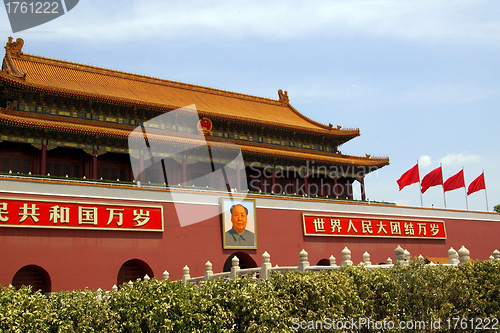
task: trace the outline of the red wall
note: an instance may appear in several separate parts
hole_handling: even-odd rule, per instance
[[[262,254],[265,250],[270,254],[272,265],[286,266],[299,264],[299,251],[305,249],[309,254],[309,261],[312,266],[322,259],[327,259],[333,254],[340,266],[342,249],[346,246],[352,251],[352,261],[356,264],[362,261],[362,254],[367,250],[371,255],[371,263],[386,262],[387,257],[394,259],[394,249],[399,245],[409,250],[412,256],[447,257],[447,251],[451,246],[458,250],[463,244],[470,250],[472,259],[487,259],[498,246],[497,237],[500,233],[500,223],[493,221],[441,218],[446,223],[447,239],[443,240],[336,237],[303,236],[302,214],[308,211],[285,209],[257,208],[257,250],[222,250],[221,221],[219,215],[202,222],[184,227],[180,225],[172,203],[163,203],[165,228],[163,232],[113,231],[48,229],[0,227],[0,284],[9,284],[17,271],[25,265],[37,265],[47,271],[51,279],[52,291],[91,288],[110,289],[117,281],[117,275],[122,264],[131,259],[139,259],[147,263],[153,271],[155,277],[161,278],[164,270],[168,270],[171,279],[180,279],[184,265],[190,266],[192,277],[203,276],[207,260],[212,263],[214,273],[221,272],[225,261],[233,252],[241,251],[249,254],[260,267]],[[189,206],[193,214],[209,213],[216,215],[220,208],[215,205],[193,205]],[[11,197],[37,198],[33,195],[12,195],[6,194],[2,197]],[[42,199],[68,200],[68,197],[44,197]],[[85,198],[85,202],[103,202],[95,199]],[[432,210],[421,210],[428,216]],[[110,203],[120,203],[111,199]],[[324,213],[333,214],[333,210]]]

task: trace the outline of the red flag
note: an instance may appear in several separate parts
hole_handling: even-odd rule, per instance
[[[460,188],[465,187],[463,168],[462,170],[458,172],[458,173],[451,177],[446,180],[443,185],[444,192],[454,190]]]
[[[468,188],[467,196],[468,195],[469,195],[480,190],[486,189],[485,188],[484,175],[484,172],[473,181],[471,183]]]
[[[410,185],[414,183],[419,182],[420,178],[419,176],[418,163],[415,166],[403,174],[397,181],[399,188],[400,191],[406,186]]]
[[[424,193],[430,187],[443,184],[441,167],[439,167],[434,170],[430,172],[422,179],[421,184],[421,192]]]

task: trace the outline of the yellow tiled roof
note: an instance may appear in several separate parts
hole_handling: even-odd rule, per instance
[[[201,115],[231,119],[274,126],[320,133],[328,136],[345,137],[344,141],[359,135],[359,129],[342,129],[338,127],[327,126],[316,122],[301,114],[288,103],[288,96],[280,91],[280,100],[275,100],[160,79],[90,66],[26,54],[22,53],[23,39],[18,39],[15,43],[10,39],[6,47],[7,51],[0,74],[0,78],[13,84],[36,89],[73,95],[162,109],[174,109],[194,104]]]

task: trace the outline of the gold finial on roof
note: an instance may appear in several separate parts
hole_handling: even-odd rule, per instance
[[[22,48],[24,44],[24,40],[21,38],[17,38],[15,42],[14,42],[12,37],[8,37],[8,41],[6,44],[5,48],[10,55],[16,57],[20,57],[23,55]]]
[[[289,105],[289,99],[287,93],[287,91],[284,91],[280,89],[279,91],[278,89],[279,101],[282,105]]]

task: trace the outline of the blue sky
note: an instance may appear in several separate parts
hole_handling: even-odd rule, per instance
[[[13,35],[5,11],[0,11],[0,31],[5,41],[9,36],[25,38],[24,52],[33,54],[276,99],[278,89],[288,90],[291,105],[307,116],[322,123],[360,129],[362,135],[339,147],[344,154],[389,156],[391,164],[366,178],[367,197],[372,200],[395,202],[400,205],[421,206],[417,183],[398,191],[396,180],[419,159],[421,177],[442,163],[445,180],[464,167],[467,185],[485,170],[489,209],[500,202],[500,189],[497,111],[500,105],[500,3],[493,1],[412,1],[355,0],[343,1],[168,1],[110,1],[80,0],[79,4],[64,16],[43,25]],[[444,208],[442,187],[432,187],[423,196],[424,207]],[[465,195],[462,188],[446,194],[447,208],[465,210]],[[469,196],[469,210],[486,210],[484,190]]]

